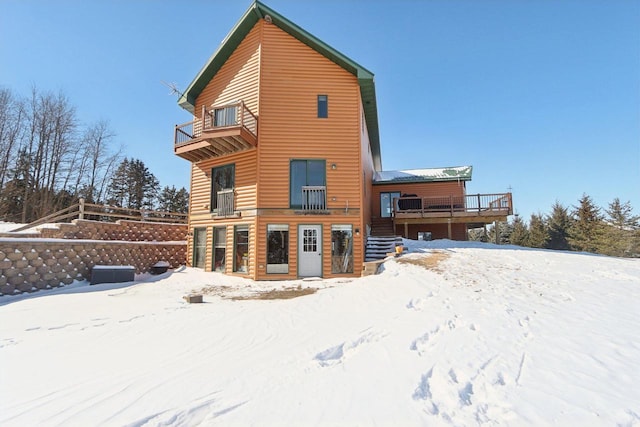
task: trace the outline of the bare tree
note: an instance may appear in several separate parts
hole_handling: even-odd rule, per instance
[[[26,222],[41,216],[45,215],[55,209],[55,193],[59,189],[57,183],[58,173],[73,157],[73,147],[77,126],[77,121],[75,109],[63,93],[54,94],[49,92],[41,93],[33,86],[26,111],[28,125],[23,147],[31,161],[29,176],[30,180],[25,187],[23,200],[22,221]]]
[[[9,89],[0,89],[0,189],[4,188],[5,183],[9,172],[9,166],[15,163],[18,148],[25,124],[25,115],[23,102],[15,97]]]

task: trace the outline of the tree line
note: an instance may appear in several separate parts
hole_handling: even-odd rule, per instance
[[[584,194],[579,200],[577,206],[567,207],[556,201],[552,206],[550,214],[532,214],[528,223],[517,215],[507,223],[500,223],[498,227],[498,241],[502,244],[512,244],[526,247],[588,252],[619,257],[640,257],[640,216],[634,215],[630,202],[622,202],[617,197],[604,209],[596,205],[590,196]],[[473,240],[483,240],[496,241],[495,227],[491,227],[487,237],[482,230],[472,230],[469,237]]]
[[[28,96],[21,96],[6,88],[0,88],[0,221],[28,223],[73,204],[81,198],[90,203],[107,204],[134,209],[152,209],[186,213],[188,208],[188,193],[186,189],[165,186],[161,189],[158,181],[141,160],[123,157],[123,148],[115,146],[115,133],[105,119],[86,125],[80,123],[75,107],[62,92],[41,91],[33,86]]]

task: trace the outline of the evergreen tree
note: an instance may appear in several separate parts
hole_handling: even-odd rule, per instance
[[[117,206],[123,207],[127,207],[129,200],[129,186],[128,182],[129,174],[129,162],[128,158],[125,158],[116,169],[111,179],[108,189],[108,196],[107,203]]]
[[[158,197],[158,210],[166,212],[186,213],[188,212],[189,194],[184,187],[178,190],[173,186],[169,187],[165,186],[160,193]]]
[[[569,242],[574,250],[598,253],[603,243],[604,225],[603,218],[599,207],[597,207],[588,195],[584,194],[579,201],[579,206],[575,207],[573,214],[574,219],[571,226],[569,236]]]
[[[524,222],[519,215],[515,215],[515,217],[511,225],[511,231],[509,240],[511,244],[521,246],[528,246],[528,236],[529,232],[527,226]]]
[[[157,196],[159,183],[155,176],[151,173],[141,160],[125,158],[120,164],[112,176],[108,191],[108,203],[118,206],[136,210],[145,209],[152,210]]]
[[[570,246],[568,240],[569,231],[571,227],[571,218],[569,214],[568,209],[557,201],[552,205],[552,213],[547,219],[547,223],[549,238],[547,248],[558,250],[569,250]]]
[[[549,233],[542,214],[532,214],[530,219],[529,226],[528,246],[535,248],[546,248],[549,240]]]
[[[615,198],[609,205],[608,209],[605,210],[607,214],[606,225],[604,229],[602,244],[600,248],[601,253],[612,256],[632,256],[634,249],[634,233],[638,228],[638,217],[633,215],[630,202],[621,203],[619,198]]]
[[[490,243],[505,244],[509,244],[510,242],[509,238],[512,230],[512,226],[508,221],[506,222],[496,221],[498,222],[489,227],[487,235],[487,241]],[[497,224],[498,237],[496,242],[496,224]]]
[[[619,229],[624,230],[624,229],[631,230],[639,227],[640,216],[634,216],[632,212],[633,210],[629,201],[621,203],[619,198],[615,198],[609,205],[608,209],[604,210],[608,215],[607,219],[610,224]]]
[[[130,184],[131,190],[128,208],[137,209],[146,209],[153,210],[158,193],[159,181],[148,169],[141,160],[135,159],[130,160]]]

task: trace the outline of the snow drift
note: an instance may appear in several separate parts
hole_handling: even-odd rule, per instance
[[[256,282],[185,268],[132,283],[89,286],[84,282],[62,289],[0,299],[0,425],[85,425],[144,426],[175,425],[337,426],[352,425],[640,425],[640,319],[640,260],[446,241],[423,243],[408,241],[409,254],[387,261],[381,274],[360,279],[277,282]],[[272,290],[319,288],[292,299],[253,299]],[[182,298],[186,293],[205,290],[204,304],[187,304]]]

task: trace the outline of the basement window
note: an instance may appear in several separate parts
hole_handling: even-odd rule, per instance
[[[430,232],[418,232],[418,240],[423,241],[431,241],[432,239],[432,233]]]
[[[248,264],[249,262],[249,226],[234,226],[234,272],[245,273],[249,272]]]
[[[285,224],[267,224],[267,273],[287,274],[289,270],[288,266],[289,252],[289,226]]]
[[[353,273],[353,240],[352,225],[331,225],[331,255],[332,273]]]

